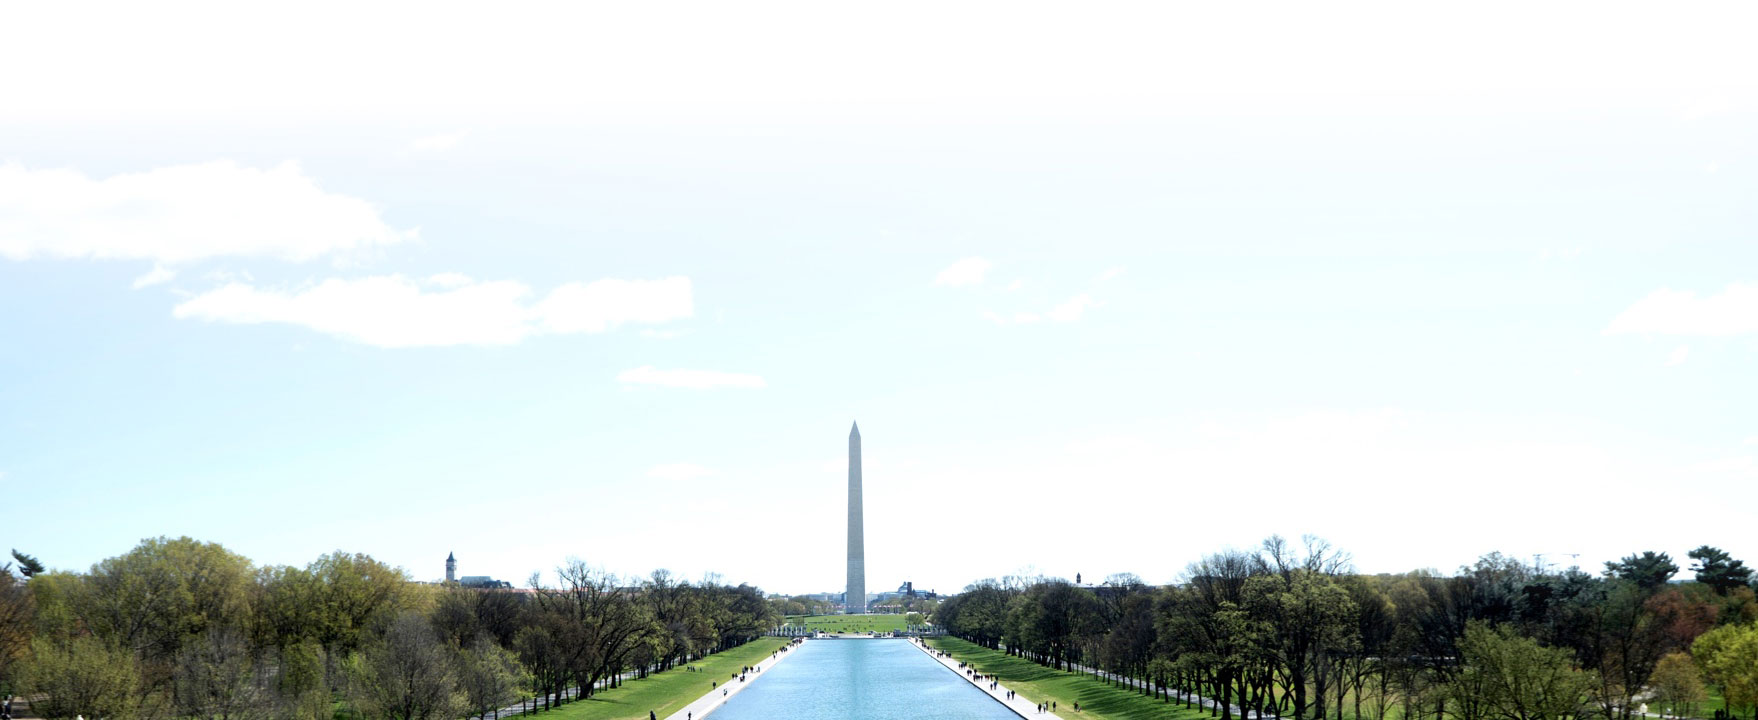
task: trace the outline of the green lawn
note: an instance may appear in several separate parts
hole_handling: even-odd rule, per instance
[[[533,716],[547,720],[645,720],[650,710],[663,718],[711,691],[711,681],[725,682],[733,672],[744,666],[757,664],[790,640],[786,638],[763,637],[739,647],[713,655],[689,665],[701,672],[677,668],[642,679],[626,681],[622,687],[601,691],[589,699],[571,702]]]
[[[1648,704],[1650,713],[1659,712],[1693,718],[1712,718],[1716,710],[1728,710],[1727,706],[1718,686],[1706,683],[1705,690],[1707,697],[1705,701],[1691,704],[1688,708],[1682,706],[1676,707],[1668,703],[1652,702]],[[1733,709],[1741,717],[1748,717],[1752,711],[1750,705]]]
[[[809,630],[834,633],[887,632],[900,632],[904,630],[906,616],[901,614],[888,614],[886,615],[834,615],[788,616],[787,623],[795,625],[805,625]]]
[[[984,648],[956,638],[943,637],[928,639],[929,646],[951,653],[957,659],[972,665],[981,673],[994,675],[1005,685],[1034,704],[1054,700],[1058,705],[1058,715],[1065,717],[1094,718],[1164,718],[1182,720],[1206,719],[1208,715],[1203,711],[1157,700],[1126,688],[1113,686],[1087,675],[1050,669],[1027,660]],[[1082,708],[1078,714],[1072,710],[1077,700]]]

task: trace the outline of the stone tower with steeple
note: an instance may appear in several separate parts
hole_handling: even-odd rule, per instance
[[[447,583],[452,583],[456,581],[455,575],[456,567],[456,561],[453,553],[449,552],[445,564],[446,575],[445,579]]]

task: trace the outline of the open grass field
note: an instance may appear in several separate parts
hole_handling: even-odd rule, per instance
[[[904,631],[906,616],[900,613],[890,615],[832,615],[788,616],[787,623],[795,625],[804,625],[810,630],[831,633],[897,632]]]
[[[973,666],[980,672],[993,675],[1021,696],[1035,703],[1055,700],[1058,705],[1058,716],[1082,718],[1155,718],[1179,720],[1200,720],[1209,716],[1203,711],[1157,700],[1126,688],[1116,687],[1087,675],[1050,669],[1027,660],[984,648],[956,638],[944,637],[928,639],[929,646],[951,653],[957,659]],[[1072,708],[1077,701],[1082,710],[1077,713]]]
[[[734,649],[719,653],[689,665],[700,672],[693,672],[680,667],[642,679],[626,681],[622,687],[600,692],[589,699],[572,702],[532,716],[544,720],[646,720],[650,710],[662,718],[709,692],[711,681],[725,681],[731,673],[742,667],[767,659],[770,654],[788,642],[787,638],[763,637]]]

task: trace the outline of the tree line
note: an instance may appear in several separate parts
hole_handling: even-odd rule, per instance
[[[303,566],[259,566],[217,544],[161,537],[146,540],[127,553],[98,562],[86,572],[48,571],[34,558],[14,551],[14,562],[0,567],[0,694],[29,694],[36,714],[52,719],[153,720],[172,717],[210,720],[343,719],[447,720],[489,714],[527,697],[544,708],[620,684],[625,676],[659,672],[755,638],[780,620],[758,588],[726,585],[713,576],[692,584],[661,569],[641,579],[621,579],[574,559],[559,569],[552,585],[534,573],[526,590],[478,589],[412,582],[407,572],[361,554],[334,552]]]
[[[1133,574],[1115,574],[1096,586],[1080,586],[1060,579],[1015,577],[977,582],[941,604],[932,620],[963,639],[1062,669],[1088,671],[1171,702],[1195,703],[1191,693],[1218,701],[1210,712],[1230,720],[1240,711],[1306,720],[1388,720],[1532,720],[1594,716],[1629,720],[1644,702],[1701,703],[1707,682],[1719,687],[1730,708],[1758,714],[1758,607],[1749,567],[1708,545],[1690,552],[1696,582],[1670,582],[1680,569],[1666,553],[1642,552],[1612,562],[1597,576],[1574,567],[1550,572],[1493,552],[1450,576],[1430,571],[1375,575],[1355,573],[1348,555],[1313,537],[1298,547],[1274,535],[1253,551],[1223,550],[1191,564],[1173,586],[1149,587]]]

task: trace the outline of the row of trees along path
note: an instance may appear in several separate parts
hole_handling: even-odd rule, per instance
[[[1450,576],[1424,570],[1400,574],[1362,575],[1351,570],[1348,556],[1311,537],[1302,550],[1273,535],[1256,553],[1227,550],[1201,558],[1173,586],[1147,586],[1131,574],[1116,575],[1096,588],[1046,577],[980,581],[939,605],[933,620],[959,638],[1053,668],[1077,671],[1169,700],[1172,695],[1224,717],[1326,719],[1350,712],[1360,720],[1475,720],[1542,706],[1544,716],[1631,720],[1645,703],[1692,704],[1705,702],[1705,684],[1719,689],[1730,711],[1758,720],[1758,598],[1749,569],[1717,548],[1704,546],[1690,552],[1696,582],[1672,582],[1680,568],[1667,554],[1647,551],[1607,563],[1599,577],[1573,567],[1555,573],[1493,552]]]

